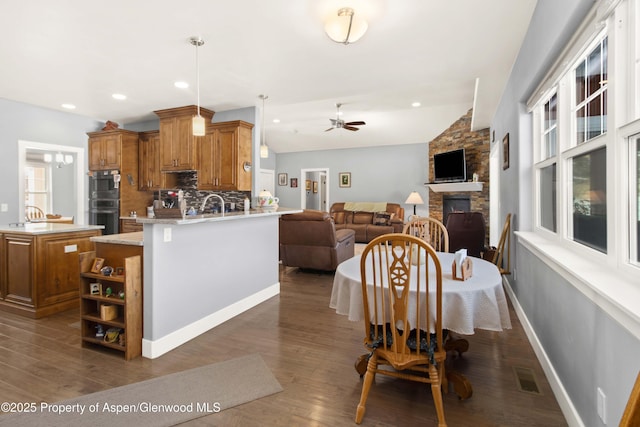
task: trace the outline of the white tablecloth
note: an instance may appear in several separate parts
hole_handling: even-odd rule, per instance
[[[478,258],[472,258],[473,266],[473,273],[472,277],[464,281],[453,280],[451,270],[454,255],[449,253],[438,253],[438,257],[441,263],[443,278],[443,328],[460,334],[471,335],[476,328],[495,331],[511,328],[508,306],[502,285],[502,279],[497,267],[493,264]],[[360,268],[360,254],[340,264],[335,273],[330,305],[339,314],[348,316],[349,320],[356,321],[363,321],[363,314]]]

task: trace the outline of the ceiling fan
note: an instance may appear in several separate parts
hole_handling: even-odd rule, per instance
[[[340,128],[352,131],[357,131],[360,129],[354,126],[359,126],[367,124],[363,121],[346,122],[340,119],[340,111],[341,103],[336,103],[337,110],[337,114],[336,119],[330,119],[332,126],[324,131],[326,132],[336,128]]]

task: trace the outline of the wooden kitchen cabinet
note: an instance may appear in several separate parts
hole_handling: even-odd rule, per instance
[[[195,137],[192,133],[192,117],[197,114],[197,106],[187,106],[183,107],[154,111],[154,112],[160,119],[160,167],[162,171],[174,171],[195,170],[195,145],[204,137]],[[215,112],[201,107],[199,112],[204,118],[206,123],[210,122]]]
[[[128,219],[121,219],[120,222],[120,233],[126,233],[143,231],[143,224],[136,221],[137,220],[132,218],[132,219],[126,218]]]
[[[7,232],[2,235],[0,246],[0,263],[3,267],[0,277],[0,309],[34,318],[38,318],[69,309],[77,306],[79,279],[78,256],[80,252],[92,250],[94,246],[89,237],[101,235],[101,231],[99,230],[76,231],[42,234],[34,234],[27,232]]]
[[[139,133],[139,171],[138,186],[139,190],[158,190],[163,188],[164,184],[164,175],[161,171],[160,158],[160,131],[149,131]]]
[[[88,143],[89,161],[89,170],[93,171],[102,170],[120,170],[123,165],[123,156],[126,162],[127,157],[134,156],[137,163],[138,139],[138,133],[131,131],[116,129],[118,130],[92,132],[88,133],[89,139]],[[135,149],[135,153],[131,152]]]
[[[251,172],[252,124],[241,121],[232,121],[213,124],[208,125],[205,137],[198,143],[197,149],[198,190],[220,190],[251,191]]]
[[[81,253],[79,258],[81,336],[83,347],[102,347],[123,352],[126,361],[142,355],[142,264],[140,255],[124,257],[115,256],[111,253],[102,253],[98,246],[95,251]],[[122,269],[122,274],[118,275],[105,276],[90,271],[96,256],[104,259],[104,265]],[[108,339],[110,330],[118,330],[118,336],[112,340]],[[97,336],[98,327],[103,331],[104,336]],[[113,312],[113,316],[105,316],[109,311]],[[107,295],[107,288],[111,290]]]

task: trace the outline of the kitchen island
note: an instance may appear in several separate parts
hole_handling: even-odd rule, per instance
[[[101,235],[104,226],[48,223],[28,223],[24,224],[0,226],[0,309],[33,318],[38,318],[73,308],[78,306],[79,292],[79,268],[78,253],[93,250],[93,244],[89,238]]]
[[[137,222],[143,224],[144,257],[143,276],[143,332],[142,355],[148,358],[156,358],[224,322],[278,294],[280,290],[279,275],[278,228],[280,215],[302,211],[298,209],[281,208],[272,212],[255,209],[247,213],[239,212],[221,214],[187,216],[183,218],[168,218],[160,219],[138,218]]]

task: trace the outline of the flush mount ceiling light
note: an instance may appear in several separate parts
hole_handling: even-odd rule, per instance
[[[114,93],[113,95],[112,93],[112,97],[117,100],[125,100],[127,99],[126,95],[118,93]]]
[[[368,28],[368,24],[365,19],[355,15],[354,9],[347,7],[338,10],[336,15],[329,18],[325,24],[325,31],[330,38],[337,43],[341,43],[346,45],[357,41],[364,35]]]
[[[266,144],[266,140],[265,117],[265,100],[268,99],[268,96],[262,94],[258,96],[262,101],[262,135],[260,149],[260,158],[268,158],[269,154],[268,146]]]
[[[205,136],[205,122],[204,118],[200,114],[200,94],[199,71],[199,63],[198,48],[204,44],[204,40],[199,37],[191,37],[190,42],[196,49],[196,74],[197,96],[197,115],[192,117],[192,132],[194,136]]]

